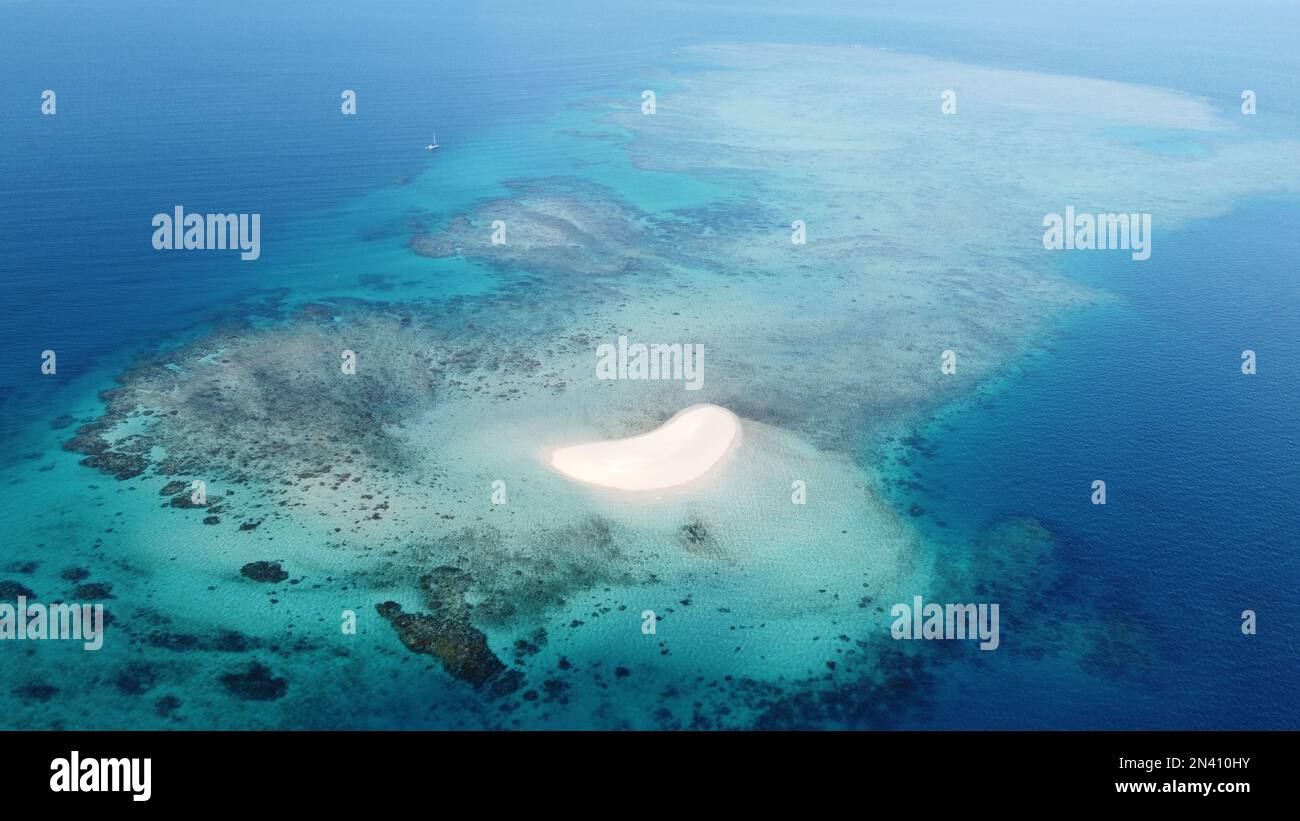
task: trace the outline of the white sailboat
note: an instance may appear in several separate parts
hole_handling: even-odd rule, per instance
[[[436,129],[433,133],[431,142],[426,147],[426,151],[432,151],[440,147],[436,138]]]

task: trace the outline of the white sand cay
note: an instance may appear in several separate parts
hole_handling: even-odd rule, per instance
[[[628,438],[587,443],[556,449],[549,454],[552,467],[572,479],[599,486],[630,491],[660,490],[686,484],[704,475],[720,461],[740,439],[741,428],[737,417],[727,409],[711,404],[701,404],[685,409],[655,431]]]

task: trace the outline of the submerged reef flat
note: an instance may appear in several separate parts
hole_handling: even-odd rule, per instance
[[[415,253],[433,258],[477,256],[499,267],[510,269],[538,267],[554,276],[568,269],[583,277],[641,272],[649,274],[661,272],[665,260],[647,252],[655,247],[655,233],[662,228],[630,206],[609,196],[589,198],[590,186],[567,178],[515,182],[506,184],[516,195],[492,201],[471,214],[455,216],[446,227],[434,234],[414,234],[409,243]],[[584,264],[574,268],[574,254],[580,254]]]
[[[951,260],[972,274],[1027,258],[1022,251],[1041,251],[1042,217],[1072,202],[1082,208],[1150,212],[1166,231],[1193,219],[1220,214],[1241,198],[1265,192],[1295,192],[1300,185],[1300,143],[1251,139],[1240,123],[1220,115],[1206,100],[1163,89],[1082,77],[981,67],[872,48],[767,44],[734,44],[688,48],[683,56],[706,67],[698,72],[676,74],[674,91],[659,94],[656,115],[646,117],[630,104],[610,113],[609,121],[636,134],[628,148],[639,167],[746,182],[771,212],[807,222],[810,242],[800,251],[854,253],[870,248],[932,261]],[[1176,134],[1206,150],[1172,155],[1139,148],[1118,134]],[[956,92],[956,113],[942,115],[939,96],[947,89]]]
[[[547,377],[532,345],[512,345],[495,332],[490,321],[476,327],[472,322],[451,342],[463,317],[456,312],[343,301],[298,305],[273,326],[231,323],[192,344],[145,360],[122,379],[122,386],[104,392],[106,415],[79,428],[64,447],[87,455],[82,463],[126,480],[149,466],[160,476],[217,475],[234,480],[243,478],[315,480],[335,484],[358,480],[360,470],[389,470],[401,464],[403,453],[393,449],[385,428],[447,393],[485,391],[486,373],[494,377],[489,387],[504,393],[516,379],[545,386]],[[363,379],[349,379],[341,372],[340,359],[346,349],[358,352]],[[176,500],[184,507],[190,497],[187,481],[169,482],[168,487],[182,489]]]
[[[433,298],[375,279],[345,293],[330,284],[237,306],[212,327],[142,356],[103,394],[98,412],[58,413],[44,432],[67,449],[57,475],[83,483],[90,505],[62,504],[5,577],[6,591],[74,592],[58,569],[89,567],[134,655],[97,657],[102,679],[122,682],[117,713],[168,726],[710,727],[893,726],[924,710],[944,662],[980,653],[965,646],[891,641],[889,605],[918,595],[1014,603],[1003,654],[1070,659],[1101,678],[1141,675],[1137,664],[1113,663],[1150,644],[1141,631],[1122,632],[1068,581],[1071,558],[1047,525],[1029,519],[992,523],[968,545],[941,545],[921,537],[919,511],[897,510],[882,495],[876,445],[1001,371],[1055,316],[1108,298],[1058,276],[1040,241],[1042,216],[1072,202],[1083,208],[1154,212],[1163,231],[1259,191],[1295,190],[1296,147],[1251,143],[1201,101],[1157,89],[973,67],[865,49],[739,45],[690,50],[691,70],[669,71],[653,117],[623,103],[581,102],[551,138],[572,148],[574,161],[527,178],[476,181],[481,197],[428,221],[389,213],[405,229],[395,251],[434,272],[486,271],[491,285]],[[643,435],[699,403],[735,413],[740,444],[689,483],[639,494],[575,483],[551,468],[547,455],[575,444]],[[623,336],[640,343],[702,345],[703,381],[598,379],[596,349]],[[49,683],[60,660],[43,648],[13,684],[20,726],[51,726]],[[1193,155],[1156,155],[1107,136],[1117,128],[1192,129],[1210,150]],[[636,195],[649,178],[662,190],[707,183],[707,202]],[[36,549],[81,540],[74,558],[56,563]],[[482,175],[446,152],[437,173]],[[959,114],[943,118],[937,94],[958,89]],[[437,182],[420,177],[401,187],[404,205]],[[939,370],[943,351],[956,352],[956,375]],[[580,163],[597,145],[612,164]],[[793,222],[805,224],[807,243],[791,243]]]

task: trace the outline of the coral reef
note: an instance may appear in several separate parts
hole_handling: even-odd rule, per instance
[[[257,561],[244,564],[240,570],[241,575],[254,581],[277,583],[288,579],[289,575],[281,566],[279,562],[263,561]]]
[[[470,623],[470,607],[463,598],[469,581],[463,572],[451,567],[439,567],[420,580],[430,613],[407,613],[397,602],[389,601],[377,605],[376,611],[393,626],[403,644],[413,652],[430,655],[438,659],[449,674],[480,688],[505,672],[506,667],[488,646],[485,635]]]
[[[288,688],[288,683],[284,678],[275,676],[267,665],[252,661],[243,672],[232,672],[221,675],[219,680],[224,688],[239,699],[254,701],[274,701],[284,696]]]

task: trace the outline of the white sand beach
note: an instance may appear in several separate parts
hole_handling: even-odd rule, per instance
[[[686,484],[702,476],[717,464],[740,440],[740,426],[734,414],[718,405],[704,404],[685,409],[659,428],[646,434],[616,440],[592,442],[555,449],[550,455],[550,464],[561,473],[578,481],[619,490],[636,491],[659,490]]]

